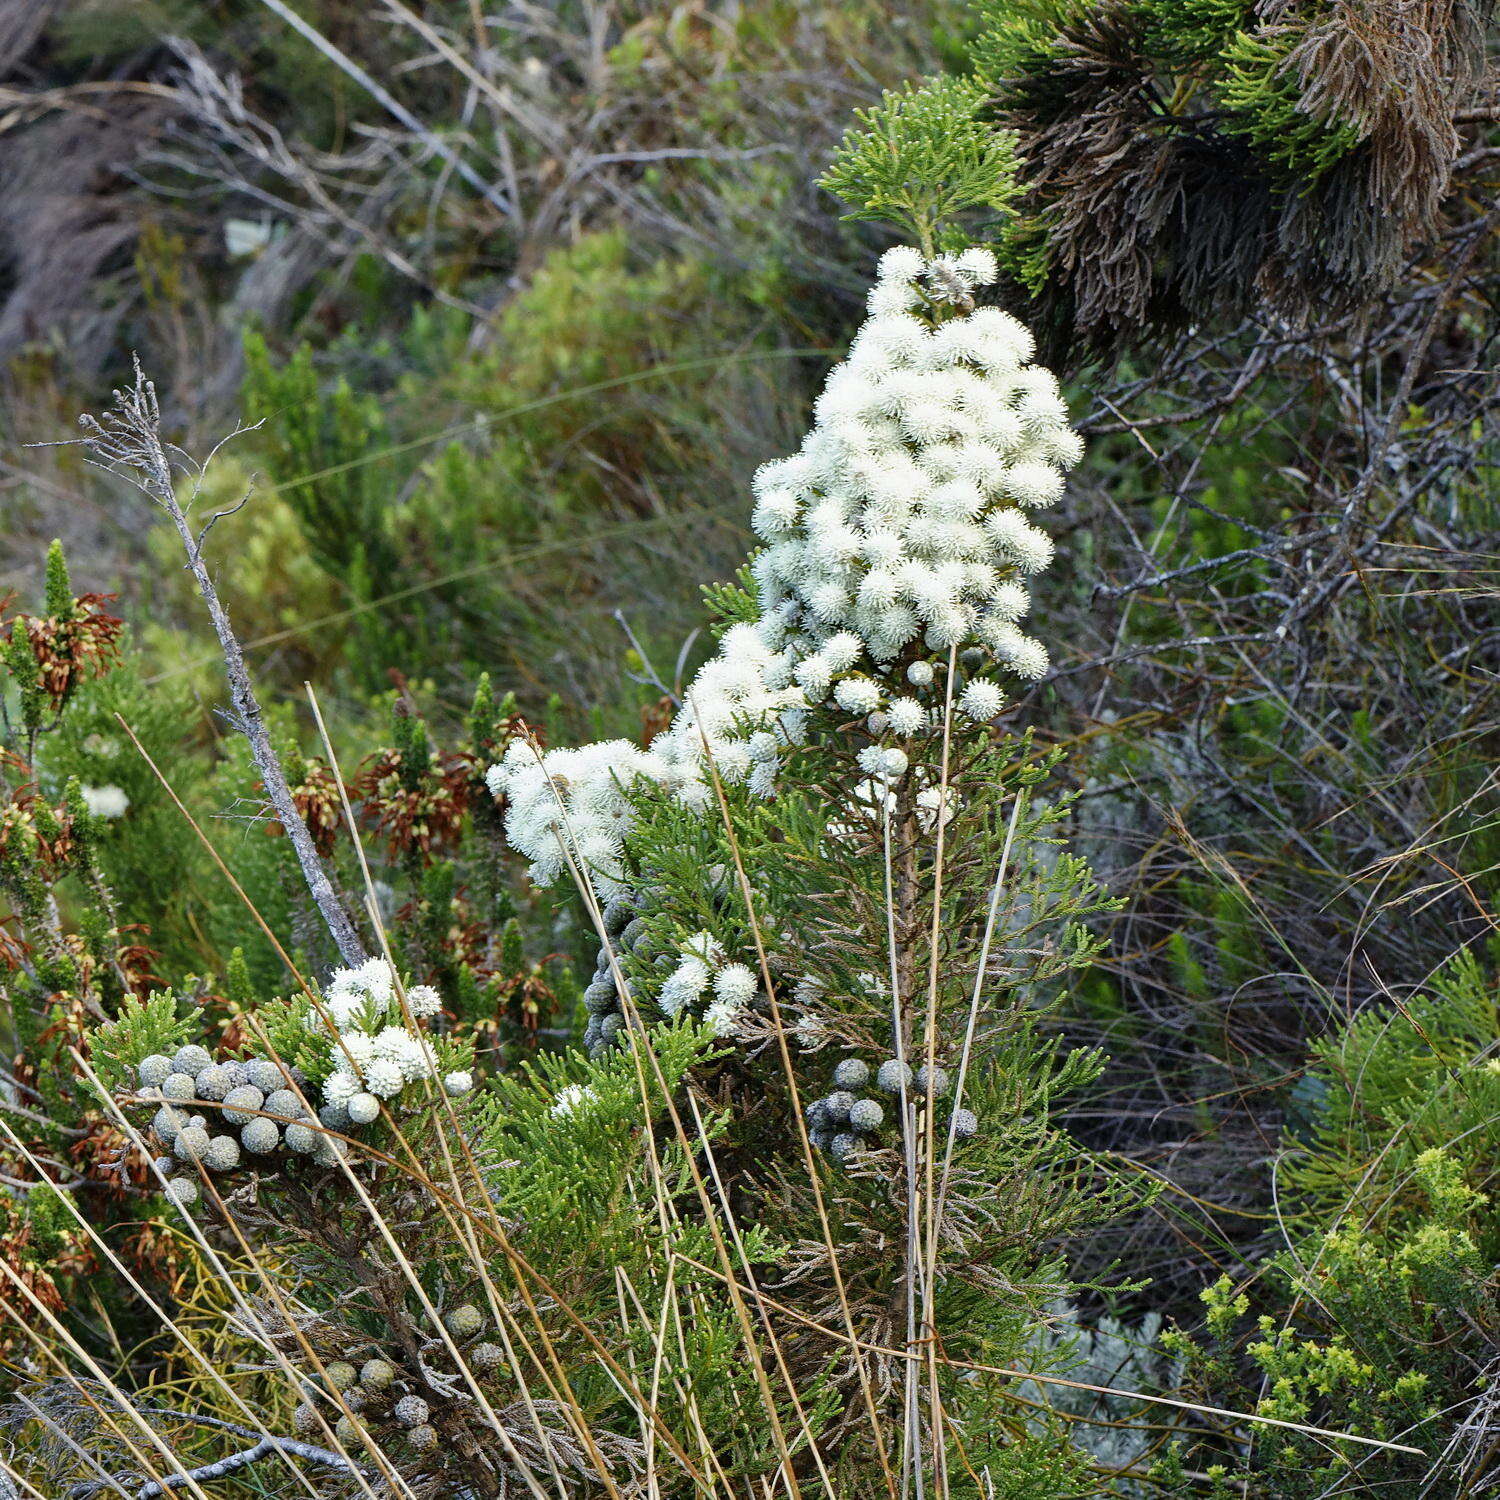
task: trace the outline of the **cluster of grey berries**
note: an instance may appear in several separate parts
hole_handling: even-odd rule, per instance
[[[879,1100],[859,1093],[872,1085],[872,1069],[864,1060],[850,1057],[839,1062],[833,1071],[833,1091],[806,1107],[810,1142],[839,1162],[855,1150],[872,1142],[885,1122],[886,1108]],[[897,1098],[899,1107],[906,1096],[933,1103],[946,1097],[952,1088],[948,1072],[940,1066],[911,1068],[909,1064],[894,1058],[882,1062],[874,1072],[873,1089]],[[961,1107],[950,1112],[950,1124],[957,1138],[966,1140],[976,1134],[979,1120],[972,1110]]]
[[[216,1174],[235,1170],[246,1156],[265,1157],[282,1148],[308,1156],[321,1165],[335,1165],[345,1145],[316,1126],[301,1093],[309,1082],[298,1068],[287,1069],[265,1057],[215,1062],[205,1048],[190,1043],[171,1056],[151,1053],[137,1065],[138,1099],[161,1100],[152,1122],[153,1131],[168,1153],[155,1163],[162,1174],[199,1165]],[[197,1201],[199,1182],[191,1170],[167,1178],[167,1192],[184,1207]],[[345,1107],[329,1105],[319,1112],[319,1121],[329,1130],[346,1130],[351,1123]],[[208,1115],[187,1111],[192,1104],[208,1105]],[[212,1134],[214,1124],[235,1128]]]
[[[590,1057],[596,1058],[616,1045],[627,1024],[610,959],[610,947],[600,946],[593,978],[582,994],[588,1018],[583,1041]],[[602,913],[604,927],[617,960],[636,949],[645,940],[644,923],[635,912],[634,900],[628,895],[620,895],[608,902]]]
[[[402,1431],[405,1442],[418,1453],[429,1453],[439,1446],[439,1434],[431,1422],[430,1401],[408,1388],[393,1362],[378,1356],[366,1359],[358,1368],[348,1360],[337,1359],[324,1366],[324,1391],[312,1383],[304,1387],[304,1399],[292,1414],[295,1428],[304,1435],[315,1433],[320,1425],[314,1402],[327,1391],[336,1392],[343,1411],[334,1424],[334,1433],[347,1448],[359,1440],[361,1426],[369,1427],[392,1420]],[[478,1308],[466,1303],[444,1315],[444,1325],[455,1341],[472,1341],[484,1331],[485,1321]],[[505,1358],[502,1347],[482,1339],[465,1350],[464,1359],[476,1376],[486,1374],[498,1367]]]

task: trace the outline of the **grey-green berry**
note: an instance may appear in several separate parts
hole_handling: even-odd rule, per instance
[[[261,1090],[264,1096],[285,1087],[286,1080],[282,1071],[275,1063],[263,1058],[250,1058],[244,1064],[248,1081]]]
[[[237,1060],[231,1060],[222,1064],[231,1079],[231,1087],[236,1087],[249,1083],[248,1073],[243,1063]]]
[[[612,980],[606,981],[600,980],[592,983],[584,990],[583,999],[586,1010],[593,1015],[605,1014],[614,1009],[616,1004],[616,989]]]
[[[352,1445],[359,1440],[359,1428],[349,1415],[340,1415],[335,1424],[335,1433],[340,1442],[347,1447]]]
[[[429,1414],[429,1405],[423,1398],[409,1393],[396,1402],[393,1410],[396,1417],[404,1426],[415,1426],[425,1422]]]
[[[154,1159],[154,1164],[155,1171],[165,1177],[175,1170],[176,1162],[172,1156],[161,1156]]]
[[[444,1319],[445,1325],[450,1333],[457,1338],[468,1338],[479,1332],[483,1325],[484,1319],[476,1306],[465,1304],[448,1313]]]
[[[314,1408],[310,1403],[303,1401],[295,1407],[292,1417],[292,1421],[294,1428],[297,1432],[306,1434],[315,1431],[318,1426],[317,1416]]]
[[[409,1429],[406,1435],[407,1440],[414,1449],[424,1452],[430,1451],[436,1448],[439,1440],[437,1432],[431,1425],[423,1423]]]
[[[884,1108],[874,1099],[863,1098],[856,1101],[849,1111],[849,1124],[856,1130],[869,1132],[879,1129],[884,1120]]]
[[[841,1125],[848,1120],[850,1109],[855,1102],[854,1096],[845,1090],[832,1092],[824,1101],[824,1118],[829,1125]]]
[[[195,1081],[196,1097],[206,1100],[221,1101],[234,1085],[229,1069],[212,1064],[197,1075]]]
[[[264,1094],[259,1088],[251,1084],[245,1084],[231,1089],[223,1099],[223,1118],[227,1123],[237,1125],[248,1125],[255,1116],[248,1112],[259,1110],[264,1102]]]
[[[199,1187],[196,1180],[186,1177],[174,1177],[167,1182],[165,1191],[179,1206],[190,1207],[197,1201],[199,1194]]]
[[[895,1058],[882,1062],[877,1072],[876,1079],[877,1087],[890,1094],[897,1094],[911,1087],[913,1076],[911,1066]]]
[[[254,1118],[241,1129],[240,1136],[241,1142],[245,1150],[253,1154],[265,1154],[276,1150],[280,1140],[280,1134],[275,1123],[268,1119]]]
[[[285,1132],[285,1143],[288,1149],[301,1154],[310,1154],[317,1150],[321,1135],[308,1125],[298,1122],[287,1125]]]
[[[137,1066],[138,1083],[143,1087],[160,1087],[174,1070],[171,1059],[161,1054],[150,1054],[141,1060]]]
[[[468,1355],[468,1362],[476,1372],[485,1373],[498,1367],[504,1361],[504,1353],[500,1346],[493,1343],[485,1342],[475,1345]]]
[[[209,1150],[211,1142],[206,1130],[199,1126],[189,1125],[178,1133],[173,1144],[174,1155],[180,1160],[187,1162],[197,1161],[205,1157]]]
[[[153,1116],[152,1127],[156,1135],[166,1144],[170,1144],[182,1129],[186,1128],[189,1120],[184,1113],[168,1105],[163,1105]]]
[[[833,1136],[829,1146],[829,1153],[836,1161],[842,1161],[856,1149],[859,1143],[854,1135],[846,1133],[841,1133]]]
[[[644,921],[638,917],[633,919],[625,926],[618,939],[619,946],[632,950],[637,942],[645,935],[646,927]]]
[[[948,1093],[950,1086],[949,1074],[941,1067],[935,1066],[930,1070],[924,1065],[917,1070],[915,1077],[915,1085],[918,1095],[939,1098]]]
[[[353,1364],[344,1360],[336,1360],[325,1366],[325,1379],[331,1389],[342,1391],[348,1390],[357,1383],[358,1373]]]
[[[327,1103],[318,1110],[318,1117],[321,1124],[329,1130],[342,1131],[347,1128],[350,1122],[348,1111],[344,1103]]]
[[[618,1036],[624,1025],[623,1019],[617,1012],[604,1016],[600,1024],[601,1040],[611,1041]]]
[[[267,1113],[293,1120],[305,1117],[306,1110],[295,1092],[282,1086],[268,1094],[262,1107]]]
[[[952,1112],[951,1123],[954,1134],[958,1139],[971,1139],[978,1131],[979,1123],[976,1113],[965,1107],[960,1107]]]
[[[240,1146],[238,1141],[230,1135],[219,1135],[211,1138],[202,1157],[204,1165],[213,1171],[222,1172],[233,1170],[240,1162]]]
[[[395,1380],[395,1368],[387,1361],[378,1357],[367,1360],[360,1369],[360,1382],[368,1389],[376,1392],[386,1390]]]
[[[195,1078],[191,1075],[173,1071],[161,1085],[162,1097],[173,1102],[185,1102],[197,1098]]]
[[[833,1080],[839,1089],[852,1090],[863,1088],[868,1082],[870,1075],[869,1065],[863,1060],[856,1058],[846,1058],[839,1063],[833,1072]]]
[[[184,1073],[192,1077],[211,1065],[213,1060],[208,1051],[200,1045],[190,1044],[179,1048],[172,1059],[174,1071]]]

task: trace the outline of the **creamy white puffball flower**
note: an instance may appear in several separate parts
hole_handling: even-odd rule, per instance
[[[597,1098],[595,1091],[587,1085],[571,1084],[558,1091],[550,1108],[550,1113],[556,1118],[565,1118],[575,1115],[588,1104]]]
[[[713,988],[716,999],[724,1004],[739,1007],[749,1003],[757,992],[758,984],[755,974],[747,965],[738,962],[727,965],[716,975]]]
[[[112,820],[122,817],[130,806],[130,799],[122,789],[114,785],[98,787],[83,785],[80,789],[84,801],[90,813],[101,819]]]
[[[968,682],[959,698],[957,706],[960,712],[974,722],[983,723],[992,720],[1000,711],[1004,702],[1004,694],[997,684],[982,678],[976,678]]]
[[[466,1094],[473,1089],[473,1074],[467,1070],[455,1070],[444,1076],[444,1088],[449,1095],[456,1097]]]
[[[655,787],[697,815],[716,815],[716,782],[773,798],[784,755],[806,741],[818,712],[830,708],[864,722],[872,737],[911,737],[933,727],[934,713],[915,696],[938,680],[931,661],[900,662],[913,643],[938,656],[982,646],[999,670],[1032,681],[1047,673],[1046,649],[1018,628],[1031,603],[1024,580],[1051,564],[1054,542],[1031,518],[1062,496],[1064,471],[1082,455],[1055,375],[1034,363],[1035,343],[1025,326],[999,308],[975,304],[999,273],[992,253],[979,247],[931,259],[908,245],[880,257],[864,325],[825,382],[801,451],[762,466],[754,475],[752,527],[764,545],[751,561],[754,614],[731,625],[686,690],[670,726],[644,749],[624,740],[544,751],[517,740],[485,775],[493,796],[506,801],[506,835],[540,885],[581,875],[607,900],[629,889],[624,847],[640,789]],[[685,952],[655,996],[667,1016],[704,1006],[725,1029],[756,994],[755,974],[719,954]],[[879,747],[861,766],[867,780],[859,795],[878,809],[905,768],[905,752]],[[972,723],[988,722],[1004,702],[999,685],[967,669],[957,708]],[[930,787],[919,795],[930,824],[945,815]],[[349,994],[368,998],[373,987],[362,983]]]
[[[416,985],[408,988],[406,992],[407,1007],[413,1018],[424,1019],[435,1015],[441,1010],[442,1002],[441,995],[434,987],[427,985]]]

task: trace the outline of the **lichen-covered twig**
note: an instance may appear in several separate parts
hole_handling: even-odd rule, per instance
[[[211,1462],[146,1482],[133,1492],[134,1500],[153,1500],[196,1481],[215,1480],[252,1465],[278,1453],[290,1455],[320,1466],[348,1473],[351,1467],[348,1461],[336,1452],[298,1439],[268,1435],[261,1437],[250,1446]],[[194,1424],[214,1426],[248,1438],[256,1436],[252,1430],[224,1420],[153,1410],[153,1414],[177,1416]],[[85,1500],[111,1485],[106,1481],[93,1481],[73,1487],[69,1500]]]
[[[172,461],[161,435],[159,409],[154,387],[135,360],[133,386],[115,393],[115,405],[101,417],[82,415],[83,443],[96,466],[126,476],[170,517],[181,539],[190,569],[207,608],[223,654],[236,726],[245,735],[271,804],[294,849],[306,883],[346,964],[359,965],[366,957],[363,943],[336,893],[293,798],[285,773],[274,751],[241,648],[202,555],[202,542],[216,515],[195,536],[187,516],[198,487],[185,505],[176,494]],[[223,444],[247,429],[238,429],[216,447],[203,465],[173,447],[176,463],[200,481],[207,463]]]

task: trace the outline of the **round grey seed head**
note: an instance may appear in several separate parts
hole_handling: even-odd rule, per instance
[[[241,1144],[247,1152],[254,1154],[264,1154],[274,1151],[280,1142],[280,1134],[276,1125],[272,1121],[262,1118],[253,1118],[241,1129],[240,1136]]]
[[[264,1096],[259,1088],[251,1084],[243,1084],[231,1089],[224,1097],[223,1119],[228,1123],[235,1125],[248,1125],[254,1116],[248,1112],[258,1110],[263,1106]]]
[[[504,1353],[499,1345],[488,1342],[481,1342],[468,1352],[468,1362],[476,1372],[485,1373],[498,1367],[504,1361]]]
[[[855,1102],[854,1096],[846,1091],[840,1090],[832,1093],[824,1100],[825,1118],[830,1125],[842,1125],[848,1120],[850,1109]]]
[[[586,1010],[592,1015],[602,1015],[614,1009],[617,1003],[616,989],[612,980],[599,980],[590,984],[583,993],[583,999]]]
[[[358,1372],[351,1362],[336,1359],[325,1367],[325,1377],[328,1385],[332,1390],[345,1391],[357,1383]]]
[[[884,1108],[874,1099],[864,1098],[856,1101],[849,1111],[849,1123],[855,1130],[867,1132],[878,1130],[884,1121]]]
[[[232,1060],[222,1064],[222,1065],[230,1076],[231,1088],[241,1086],[249,1083],[249,1077],[248,1072],[243,1062],[236,1060]]]
[[[418,1451],[425,1452],[433,1450],[437,1447],[439,1440],[437,1432],[430,1424],[422,1423],[409,1429],[406,1435],[407,1440],[412,1447]]]
[[[300,1403],[295,1407],[292,1418],[294,1428],[297,1432],[305,1434],[317,1430],[318,1425],[316,1413],[312,1405],[305,1401]]]
[[[169,1145],[188,1124],[188,1119],[185,1114],[169,1105],[163,1105],[153,1116],[152,1127],[155,1133],[162,1142]]]
[[[846,1058],[839,1063],[833,1072],[833,1080],[839,1089],[853,1090],[863,1088],[868,1082],[870,1075],[869,1065],[863,1060],[856,1058]]]
[[[894,1058],[882,1063],[877,1072],[876,1079],[877,1087],[886,1093],[899,1094],[904,1087],[910,1089],[913,1076],[911,1066]]]
[[[918,1095],[939,1098],[948,1093],[950,1086],[949,1074],[941,1066],[935,1066],[930,1070],[924,1065],[917,1070],[915,1077],[915,1085]]]
[[[173,1102],[185,1102],[197,1098],[195,1078],[191,1075],[173,1071],[160,1086],[164,1098]]]
[[[160,1087],[174,1070],[171,1059],[161,1054],[150,1054],[141,1060],[137,1066],[138,1083],[143,1087]]]
[[[210,1147],[210,1138],[206,1130],[199,1126],[189,1125],[179,1132],[173,1144],[174,1156],[185,1162],[193,1162],[205,1157]]]
[[[602,1040],[611,1041],[623,1030],[624,1020],[618,1013],[612,1013],[602,1018],[600,1025],[600,1035]]]
[[[399,1399],[393,1408],[395,1417],[405,1426],[415,1426],[425,1422],[429,1414],[429,1404],[422,1398],[414,1394],[408,1394]]]
[[[268,1059],[258,1058],[247,1059],[244,1065],[249,1083],[260,1089],[264,1095],[285,1087],[285,1078],[280,1068]]]
[[[635,945],[645,934],[645,922],[638,917],[631,920],[624,928],[619,937],[619,946],[633,951]]]
[[[240,1144],[234,1137],[229,1135],[218,1135],[211,1138],[202,1158],[205,1166],[214,1171],[221,1172],[233,1170],[240,1163]]]
[[[373,1392],[383,1391],[391,1385],[395,1378],[395,1368],[387,1361],[378,1357],[367,1360],[362,1366],[360,1372],[360,1383]]]
[[[444,1319],[445,1326],[455,1338],[468,1338],[479,1332],[483,1325],[484,1320],[477,1307],[471,1304],[465,1304],[447,1313]]]
[[[335,1424],[335,1433],[341,1443],[348,1447],[359,1441],[359,1428],[349,1415],[341,1413]]]
[[[960,1139],[970,1139],[977,1133],[979,1124],[977,1113],[966,1107],[961,1107],[953,1111],[951,1122],[955,1136]]]
[[[193,1077],[212,1064],[213,1059],[207,1050],[200,1045],[190,1044],[179,1048],[172,1059],[174,1071],[186,1074]]]
[[[190,1207],[197,1201],[199,1194],[199,1185],[195,1179],[183,1176],[179,1176],[169,1180],[166,1186],[166,1194],[182,1207]]]
[[[329,1103],[322,1106],[318,1112],[319,1120],[328,1130],[344,1131],[350,1123],[347,1107],[342,1103]]]
[[[196,1098],[207,1100],[222,1100],[233,1086],[232,1078],[228,1069],[219,1065],[212,1064],[197,1075],[195,1080]]]
[[[287,1126],[285,1130],[285,1143],[288,1149],[301,1154],[311,1154],[318,1149],[321,1134],[308,1125],[298,1122]]]
[[[829,1154],[837,1161],[842,1161],[850,1155],[857,1147],[859,1143],[854,1135],[846,1133],[841,1133],[833,1136],[829,1146]]]
[[[288,1088],[281,1087],[268,1094],[262,1107],[268,1113],[291,1119],[302,1118],[306,1112],[297,1094]]]

